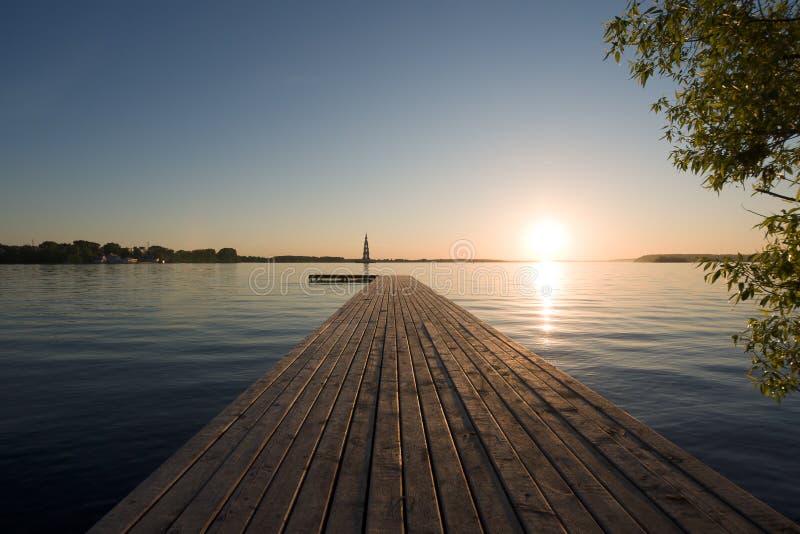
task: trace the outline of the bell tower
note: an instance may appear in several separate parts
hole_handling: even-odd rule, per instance
[[[368,241],[367,234],[365,234],[363,249],[362,262],[366,264],[370,263],[369,250],[369,246]]]

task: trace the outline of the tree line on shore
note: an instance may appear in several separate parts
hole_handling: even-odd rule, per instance
[[[264,262],[285,263],[362,263],[361,258],[347,258],[339,256],[280,255],[268,257],[244,255],[240,256],[234,248],[182,250],[175,250],[157,245],[125,247],[113,242],[102,244],[84,240],[77,240],[70,243],[59,243],[52,241],[46,241],[36,245],[7,245],[0,243],[0,264],[81,264],[104,263],[254,263]],[[430,259],[425,258],[415,259],[391,258],[393,259],[372,259],[372,263],[438,262],[445,263],[464,261],[452,258]],[[471,262],[500,262],[505,260],[487,259],[470,259]]]
[[[240,256],[234,248],[182,250],[175,250],[157,245],[125,247],[113,242],[102,245],[91,241],[77,240],[70,243],[58,243],[51,241],[46,241],[36,245],[10,245],[0,244],[0,264],[72,264],[148,262],[159,263],[215,263],[260,262],[293,263],[305,262],[326,263],[336,263],[353,262],[358,260],[335,256],[309,256],[287,255],[270,257],[254,256]]]
[[[38,245],[24,245],[20,246],[0,244],[0,263],[11,264],[75,264],[127,262],[133,260],[137,262],[194,263],[229,263],[243,261],[260,261],[254,257],[240,257],[234,248],[185,250],[175,250],[157,245],[149,246],[125,247],[113,242],[102,245],[91,241],[77,240],[70,243],[58,243],[51,241],[46,241]]]

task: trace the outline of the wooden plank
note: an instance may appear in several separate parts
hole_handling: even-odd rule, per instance
[[[326,529],[331,532],[353,532],[362,530],[364,526],[374,430],[383,346],[385,340],[388,308],[388,299],[383,295],[376,333],[368,358],[367,368],[348,436],[326,523]]]
[[[454,386],[466,408],[467,414],[475,428],[477,437],[481,441],[503,487],[517,518],[527,530],[535,530],[543,532],[559,532],[563,530],[562,525],[541,493],[537,485],[525,468],[519,456],[500,427],[501,423],[480,399],[481,392],[471,389],[467,378],[454,362],[454,357],[442,339],[441,334],[432,322],[426,321],[423,324],[430,337],[439,357],[443,372],[448,371]],[[584,524],[587,531],[597,531],[590,517]],[[576,498],[575,516],[585,515]],[[567,490],[571,497],[571,491]]]
[[[547,386],[542,384],[535,389],[537,396],[530,395],[526,383],[515,382],[516,389],[521,392],[528,403],[567,441],[580,450],[580,441],[575,440],[575,436],[581,436],[590,441],[589,451],[596,456],[598,451],[604,451],[606,455],[629,479],[619,473],[605,473],[604,480],[607,486],[613,486],[615,482],[621,478],[623,483],[627,480],[633,480],[649,495],[657,500],[667,498],[669,504],[667,512],[676,496],[674,492],[660,480],[642,466],[623,449],[616,444],[610,435],[596,432],[590,425],[578,423],[579,431],[567,424],[560,423],[554,414],[559,414],[568,421],[575,422],[574,418],[578,417],[576,408],[563,399],[549,392]],[[633,515],[648,522],[653,521],[658,524],[658,516],[652,516],[652,507],[646,506],[647,502],[637,498],[634,494],[625,494],[626,498],[622,501]],[[501,360],[518,373],[524,375],[529,372],[523,366],[516,366],[513,358],[509,357]],[[602,473],[602,465],[591,462],[592,467]],[[500,349],[492,346],[490,341],[486,344],[497,352],[495,354],[503,354]],[[662,518],[660,529],[668,529]],[[528,375],[526,380],[535,381],[537,377]],[[708,527],[707,520],[699,516],[704,526]],[[581,455],[585,462],[592,456]],[[681,499],[677,499],[679,507]]]
[[[597,449],[605,452],[608,458],[629,475],[630,478],[668,514],[676,521],[683,526],[691,529],[712,530],[719,528],[714,522],[691,502],[681,496],[679,489],[672,486],[649,471],[627,452],[609,445],[613,440],[611,435],[599,434],[589,434],[591,426],[581,425],[580,430],[583,434]],[[535,382],[540,386],[534,389],[553,407],[564,417],[568,419],[574,416],[576,408],[550,390],[548,385],[542,382]],[[480,332],[472,331],[476,337],[486,339]],[[536,376],[527,376],[528,380],[536,381]]]
[[[562,531],[562,522],[568,528],[584,531],[599,531],[598,526],[566,483],[562,480],[536,446],[513,419],[513,415],[501,405],[499,398],[492,394],[491,387],[479,377],[479,373],[473,368],[464,368],[462,359],[464,355],[460,347],[452,342],[433,321],[433,307],[424,308],[424,326],[431,333],[432,341],[467,408],[470,416],[478,429],[481,440],[485,445],[515,508],[526,529],[541,531]],[[568,512],[559,520],[541,490],[540,483],[549,492],[550,500],[567,508]],[[526,469],[526,464],[536,468],[531,470]],[[418,296],[420,304],[427,303]],[[534,481],[533,474],[540,476]]]
[[[322,530],[339,468],[357,399],[364,381],[368,355],[377,329],[377,314],[380,310],[380,299],[376,298],[373,304],[373,313],[361,342],[357,348],[353,369],[334,408],[300,489],[287,522],[285,531],[298,533],[317,532]]]
[[[342,393],[345,384],[354,385],[353,381],[346,380],[354,366],[363,368],[363,362],[356,362],[355,357],[369,323],[365,321],[358,324],[357,334],[343,351],[335,373],[314,403],[300,429],[284,430],[292,441],[286,444],[284,454],[281,458],[273,479],[264,485],[255,510],[247,526],[247,530],[253,532],[276,532],[284,528],[298,491],[306,479],[307,470],[333,409]],[[269,468],[274,464],[268,460],[264,467]],[[371,316],[379,310],[379,306],[375,306]],[[221,530],[230,530],[226,524]],[[352,388],[345,396],[355,392]],[[360,371],[355,375],[360,377]],[[375,299],[375,305],[379,299]]]
[[[243,418],[249,424],[236,426],[220,440],[215,448],[210,449],[174,486],[171,491],[156,503],[145,517],[132,527],[132,532],[152,532],[167,529],[186,511],[184,519],[176,526],[189,529],[196,528],[198,519],[204,522],[208,515],[217,511],[242,478],[246,477],[257,456],[269,441],[273,434],[289,415],[292,424],[303,416],[304,404],[317,395],[322,383],[330,374],[343,345],[351,337],[356,319],[364,313],[368,301],[362,301],[331,336],[326,337],[320,348],[282,389],[274,388],[274,395],[264,395],[263,402],[255,404]]]
[[[467,345],[458,331],[441,322],[442,309],[438,309],[436,301],[420,294],[420,299],[429,305],[427,312],[434,328],[443,334],[443,339],[452,358],[449,365],[454,367],[451,375],[461,372],[465,377],[463,397],[471,396],[475,403],[482,403],[497,421],[497,429],[509,440],[524,466],[521,471],[527,470],[545,506],[552,506],[567,529],[585,531],[600,530],[593,514],[603,523],[605,528],[612,528],[618,532],[642,532],[641,528],[625,510],[585,468],[577,457],[571,455],[552,433],[548,433],[543,426],[537,425],[530,435],[521,421],[537,423],[534,413],[524,411],[522,402],[514,403],[515,394],[495,371]],[[528,520],[528,528],[535,528],[541,519],[532,513]],[[539,448],[540,443],[547,447],[549,457]],[[508,491],[512,495],[525,494],[518,489]],[[524,503],[517,503],[517,509],[523,509]],[[565,478],[571,481],[571,485],[566,482]]]
[[[404,528],[404,519],[402,455],[400,447],[400,423],[397,366],[397,341],[395,317],[396,288],[391,283],[388,289],[387,323],[384,341],[372,457],[366,517],[366,532],[402,532]]]
[[[416,383],[436,492],[440,506],[441,517],[445,530],[453,532],[480,532],[482,527],[466,474],[429,369],[426,363],[422,345],[405,294],[401,292],[399,299],[403,315],[403,320],[408,338],[415,383]]]
[[[679,531],[678,527],[665,515],[632,483],[589,443],[580,438],[579,434],[557,415],[555,407],[544,402],[525,387],[511,369],[519,370],[512,359],[498,357],[499,352],[490,345],[482,345],[476,336],[460,333],[470,326],[456,323],[446,315],[441,317],[447,329],[463,347],[471,346],[472,350],[465,351],[473,361],[483,360],[491,371],[486,371],[498,393],[513,411],[519,422],[585,503],[605,528],[621,529],[622,525],[615,521],[630,513],[645,530],[662,532]],[[628,510],[620,512],[622,505],[609,502],[612,496]],[[586,478],[590,474],[597,478]]]
[[[591,531],[800,531],[798,527],[608,401],[454,303],[410,277],[380,277],[358,293],[262,377],[99,522],[92,532],[182,532],[207,531],[370,532]]]
[[[714,520],[732,531],[743,532],[759,530],[774,531],[800,531],[795,524],[700,462],[693,457],[605,399],[600,409],[581,394],[574,399],[579,406],[579,414],[587,413],[584,407],[592,406],[594,413],[602,413],[594,422],[644,464],[660,479],[662,485],[674,484],[680,486],[682,498],[698,507]],[[591,391],[598,401],[603,398]],[[672,496],[672,501],[683,501]]]
[[[403,296],[408,300],[412,319],[422,344],[425,360],[437,391],[466,475],[483,525],[485,529],[496,529],[503,532],[522,532],[523,528],[511,503],[504,487],[492,463],[462,402],[441,363],[437,352],[422,321],[414,293]]]
[[[254,432],[241,442],[234,452],[173,525],[174,529],[196,530],[200,527],[207,528],[218,517],[228,518],[233,517],[246,519],[252,511],[231,514],[231,499],[234,494],[241,495],[244,491],[242,486],[251,483],[253,475],[267,476],[275,471],[258,469],[259,462],[271,462],[276,456],[281,457],[291,440],[289,434],[297,429],[306,419],[311,406],[329,382],[337,383],[336,371],[342,358],[347,358],[348,348],[352,342],[360,336],[359,322],[368,317],[372,307],[371,300],[364,300],[365,308],[347,322],[347,328],[330,350],[326,366],[319,369],[308,383],[302,393],[297,396],[282,413],[276,412],[272,419],[263,419],[259,425],[259,432]],[[244,499],[240,505],[251,501]]]
[[[435,533],[443,531],[427,439],[413,367],[411,350],[403,314],[402,304],[398,295],[393,301],[395,309],[394,313],[397,337],[400,426],[404,491],[403,495],[405,506],[407,531],[418,533]]]
[[[719,529],[724,525],[737,531],[752,531],[751,516],[727,505],[727,501],[716,492],[702,491],[703,483],[696,479],[676,479],[675,476],[689,458],[698,461],[611,403],[562,372],[557,370],[523,347],[445,298],[446,305],[468,320],[479,324],[484,333],[470,330],[477,338],[486,338],[487,333],[495,341],[512,349],[505,353],[499,348],[494,349],[527,364],[529,368],[544,372],[544,378],[537,380],[536,372],[525,377],[526,387],[542,395],[555,406],[557,412],[574,423],[573,428],[584,435],[594,429],[591,423],[599,424],[604,433],[587,437],[617,465],[639,475],[628,475],[664,510],[686,529]],[[643,427],[651,438],[669,443],[676,454],[672,456],[656,453],[652,443],[636,436],[634,429]],[[743,493],[749,497],[748,502],[757,500],[702,464],[704,470],[714,474],[714,479],[723,479],[729,489],[734,487],[734,493]],[[770,519],[782,528],[795,525],[770,508]],[[614,424],[603,424],[609,411],[615,413]],[[609,445],[611,441],[623,444],[626,452],[620,454],[619,450]],[[596,403],[590,403],[585,399],[588,394]],[[683,459],[675,463],[678,452]],[[767,507],[759,501],[756,508]],[[644,460],[645,464],[636,464],[635,460]],[[577,420],[576,413],[586,418]]]
[[[330,334],[332,330],[340,327],[342,320],[364,301],[364,293],[360,292],[353,297],[327,320],[302,340],[292,351],[279,361],[268,371],[176,452],[90,529],[92,533],[118,532],[127,531],[152,508],[155,503],[172,488],[187,471],[232,428],[247,422],[244,416],[253,405],[264,402],[271,393],[279,394],[281,381],[293,376]]]

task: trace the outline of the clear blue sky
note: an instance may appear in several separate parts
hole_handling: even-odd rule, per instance
[[[603,60],[602,22],[623,10],[625,1],[549,2],[317,2],[33,2],[4,2],[0,8],[0,242],[17,244],[34,241],[85,239],[131,245],[149,242],[177,248],[236,246],[240,253],[359,255],[363,231],[370,232],[373,255],[381,257],[443,257],[457,238],[473,240],[479,257],[530,258],[526,240],[532,226],[544,218],[560,224],[568,235],[560,255],[578,260],[628,257],[651,252],[723,252],[755,249],[761,237],[750,228],[757,220],[740,207],[763,208],[744,193],[716,195],[700,188],[701,178],[673,171],[666,157],[670,146],[659,140],[662,118],[649,113],[649,103],[669,86],[663,85],[644,91],[629,80],[625,68]]]

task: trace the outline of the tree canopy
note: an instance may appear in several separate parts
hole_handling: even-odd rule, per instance
[[[263,258],[238,256],[236,249],[224,248],[217,251],[213,249],[201,249],[189,251],[181,250],[176,251],[158,245],[123,248],[117,243],[111,242],[101,246],[97,243],[79,240],[69,243],[58,243],[46,240],[37,246],[31,245],[16,246],[0,244],[0,264],[34,264],[39,263],[52,264],[69,263],[84,264],[101,262],[104,255],[108,257],[114,255],[124,259],[132,258],[142,262],[195,263],[212,263],[223,262],[230,263],[242,261],[267,261]]]
[[[705,187],[718,192],[727,187],[744,187],[756,195],[767,195],[783,202],[757,225],[765,234],[765,247],[751,258],[703,262],[708,282],[725,281],[734,302],[755,300],[763,314],[750,319],[742,333],[733,337],[753,359],[749,375],[761,392],[778,400],[800,388],[800,175],[800,2],[762,0],[654,0],[647,2],[632,0],[623,14],[605,23],[606,54],[619,62],[628,55],[630,76],[644,86],[655,75],[673,81],[676,92],[654,101],[652,110],[665,116],[664,138],[673,144],[671,158],[676,168],[703,176]]]

